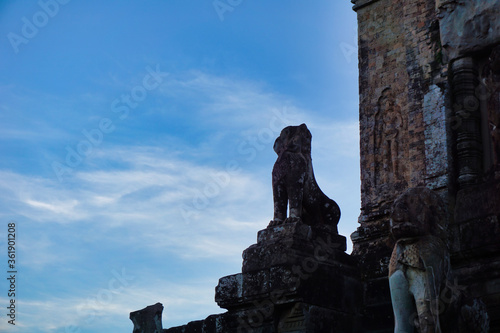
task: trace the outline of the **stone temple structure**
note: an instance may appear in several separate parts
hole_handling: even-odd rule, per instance
[[[165,329],[161,327],[161,305],[133,313],[134,332],[183,333],[266,332],[394,332],[394,319],[388,275],[392,252],[396,242],[391,233],[391,213],[398,198],[410,188],[426,188],[438,195],[443,208],[442,219],[447,227],[442,239],[449,264],[447,271],[453,277],[451,289],[465,293],[472,299],[480,299],[489,316],[489,332],[500,332],[500,0],[351,0],[358,17],[359,59],[361,198],[360,226],[351,236],[354,246],[352,255],[345,254],[345,237],[338,234],[335,224],[306,223],[296,220],[285,223],[274,223],[258,233],[257,242],[244,251],[242,273],[220,278],[215,295],[216,302],[227,311],[180,327]],[[144,315],[154,321],[146,326]],[[451,302],[446,298],[441,300],[444,306]],[[469,332],[460,326],[458,331]]]
[[[361,191],[362,203],[359,229],[351,235],[354,245],[353,256],[359,263],[363,285],[363,332],[390,332],[393,321],[387,279],[387,269],[391,252],[388,215],[395,199],[408,187],[426,186],[441,196],[447,208],[448,232],[452,270],[459,286],[467,287],[473,296],[482,298],[487,307],[490,319],[491,332],[500,332],[500,162],[499,158],[500,108],[500,0],[465,1],[461,0],[352,0],[358,16],[361,164]]]

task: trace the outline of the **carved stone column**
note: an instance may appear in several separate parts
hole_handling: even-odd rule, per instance
[[[464,57],[453,62],[452,67],[452,80],[454,103],[454,114],[451,124],[452,129],[456,131],[456,139],[458,175],[458,182],[461,187],[465,187],[471,184],[477,183],[482,171],[481,119],[480,108],[480,102],[474,93],[478,84],[477,72],[475,68],[473,59],[470,57]]]

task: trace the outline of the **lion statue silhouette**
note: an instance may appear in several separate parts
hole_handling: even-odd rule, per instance
[[[274,204],[274,216],[269,225],[271,227],[286,223],[302,222],[309,225],[332,225],[337,226],[340,218],[340,209],[336,202],[326,196],[321,190],[316,182],[312,166],[311,151],[311,142],[312,136],[305,123],[298,126],[289,126],[283,129],[280,135],[276,140],[273,147],[278,156],[272,171],[272,181]],[[287,209],[289,205],[289,214],[287,218]]]

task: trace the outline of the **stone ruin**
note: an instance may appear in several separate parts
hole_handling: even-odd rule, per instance
[[[337,234],[335,207],[314,189],[315,195],[330,207],[320,214],[315,200],[298,200],[297,193],[287,193],[286,202],[295,209],[283,218],[283,199],[278,199],[273,220],[266,229],[259,231],[256,243],[244,251],[242,273],[220,278],[215,297],[217,304],[228,311],[179,327],[164,329],[157,325],[158,309],[145,311],[150,318],[149,330],[139,328],[141,312],[134,314],[134,332],[202,333],[237,332],[355,332],[382,333],[397,332],[394,312],[402,307],[391,301],[391,287],[389,276],[409,264],[426,271],[419,260],[426,260],[441,251],[442,278],[429,283],[451,293],[440,294],[432,326],[419,322],[413,312],[411,329],[415,332],[486,332],[500,332],[500,18],[500,0],[351,0],[358,17],[360,120],[361,208],[358,228],[351,236],[354,247],[351,255],[345,253],[346,238]],[[402,220],[394,216],[400,198],[414,188],[430,190],[441,208],[439,224],[447,230],[426,246],[402,246],[397,232],[391,232],[391,224]],[[307,161],[307,134],[290,139],[290,132],[281,139],[291,144],[289,151],[305,153]],[[315,182],[299,183],[295,174],[287,180],[296,184],[303,194],[316,187]],[[272,187],[288,188],[278,169]],[[310,181],[314,174],[303,168],[308,163],[299,156],[297,160]],[[450,325],[446,309],[451,309],[460,321]],[[436,220],[428,219],[429,225],[422,230],[434,230]],[[331,216],[319,222],[327,210]],[[295,157],[287,156],[284,160],[293,161]],[[432,248],[430,257],[425,253]],[[279,143],[275,150],[281,152]]]
[[[130,313],[130,318],[134,325],[133,333],[141,333],[148,332],[155,333],[153,332],[159,333],[163,331],[162,318],[163,306],[160,302],[140,310]]]
[[[203,320],[192,322],[185,326],[166,329],[161,328],[161,303],[130,314],[135,333],[246,332],[326,332],[333,329],[337,331],[350,331],[358,319],[358,310],[362,304],[361,284],[356,261],[346,253],[346,238],[338,234],[337,227],[340,217],[340,209],[335,201],[327,197],[321,190],[315,180],[311,156],[311,134],[306,125],[285,127],[273,145],[278,157],[273,169],[274,216],[266,229],[259,231],[256,244],[250,246],[243,253],[242,272],[221,278],[216,289],[215,300],[220,307],[229,310],[225,313],[211,316]]]
[[[358,19],[358,34],[360,105],[361,202],[360,227],[351,236],[354,245],[352,256],[358,261],[364,286],[362,311],[365,325],[362,332],[393,332],[394,322],[388,279],[391,252],[395,242],[390,232],[390,214],[395,200],[408,188],[426,186],[441,197],[445,210],[450,264],[456,286],[466,288],[471,298],[482,298],[490,318],[490,332],[500,332],[500,159],[499,123],[500,111],[500,0],[471,1],[457,0],[352,0]]]

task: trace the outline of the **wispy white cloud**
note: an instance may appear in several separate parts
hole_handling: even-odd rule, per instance
[[[11,171],[0,171],[0,187],[3,191],[0,195],[3,207],[3,216],[9,216],[16,215],[25,217],[31,220],[37,221],[66,222],[84,218],[88,215],[79,209],[79,202],[69,190],[62,188],[51,179],[47,179],[35,176],[27,176]]]
[[[113,169],[79,172],[75,172],[74,177],[67,181],[73,186],[71,190],[55,179],[45,179],[17,174],[12,172],[0,172],[0,186],[3,190],[4,205],[11,210],[10,214],[23,216],[33,221],[45,223],[90,223],[97,221],[107,221],[98,228],[105,230],[109,228],[133,228],[140,224],[154,230],[176,230],[163,234],[144,235],[136,241],[155,247],[161,246],[188,256],[200,255],[209,257],[223,255],[237,254],[233,241],[235,237],[228,237],[222,241],[218,238],[228,230],[241,229],[237,216],[231,216],[224,208],[228,207],[229,212],[239,211],[239,215],[252,216],[254,209],[265,202],[269,192],[259,179],[248,173],[240,172],[229,174],[226,170],[197,165],[181,160],[172,160],[167,152],[153,149],[142,148],[124,148],[103,153],[108,162],[112,161],[127,166],[117,170]],[[259,217],[255,216],[253,220],[245,221],[244,226],[255,222]]]
[[[279,115],[280,126],[288,125],[301,119],[301,111],[294,106],[293,101],[288,97],[272,92],[262,83],[244,80],[240,78],[218,76],[198,71],[193,71],[167,78],[160,88],[162,94],[171,98],[185,98],[190,96],[199,103],[199,116],[203,118],[204,123],[216,125],[218,129],[231,127],[237,130],[244,128],[264,127],[269,126],[269,121]]]
[[[78,203],[78,201],[74,200],[67,201],[63,202],[64,201],[58,201],[51,203],[33,200],[28,198],[24,201],[30,206],[42,210],[48,211],[58,215],[69,215],[73,211],[75,207]]]

